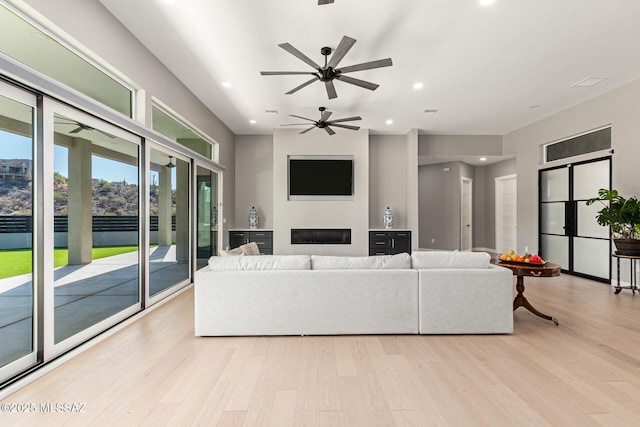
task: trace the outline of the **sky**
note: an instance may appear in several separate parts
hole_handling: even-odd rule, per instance
[[[102,179],[109,182],[121,182],[125,179],[127,183],[138,183],[138,173],[136,167],[96,156],[92,156],[92,177],[95,179]],[[31,139],[22,136],[9,133],[0,130],[0,159],[33,159]],[[59,173],[68,178],[68,165],[66,148],[58,146],[54,146],[54,171]]]

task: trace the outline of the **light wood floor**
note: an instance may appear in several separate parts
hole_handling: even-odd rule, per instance
[[[640,296],[627,291],[617,295],[606,285],[564,275],[556,278],[526,279],[526,294],[534,306],[560,320],[559,327],[520,308],[515,313],[514,335],[478,336],[376,336],[200,338],[193,336],[193,290],[188,291],[4,400],[3,403],[86,403],[83,414],[0,414],[0,425],[55,426],[139,425],[204,426],[432,426],[640,426]]]

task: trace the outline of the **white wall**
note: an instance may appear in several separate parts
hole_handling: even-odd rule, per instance
[[[369,193],[369,139],[368,130],[340,132],[332,136],[323,131],[312,131],[303,135],[298,134],[299,130],[287,129],[275,129],[273,140],[273,204],[274,254],[305,254],[368,255]],[[354,155],[354,200],[342,201],[289,201],[287,191],[287,159],[288,155]],[[291,228],[351,228],[352,245],[290,245],[290,232]]]
[[[528,246],[532,252],[538,252],[538,216],[537,195],[538,169],[545,167],[540,164],[540,148],[544,144],[566,138],[610,124],[612,128],[612,147],[615,151],[612,162],[613,178],[613,187],[617,189],[625,196],[640,195],[640,175],[638,171],[638,160],[640,156],[640,80],[638,80],[542,120],[504,135],[505,152],[513,152],[516,156],[518,182],[517,186],[518,198],[517,210],[518,236],[518,243],[520,247]]]

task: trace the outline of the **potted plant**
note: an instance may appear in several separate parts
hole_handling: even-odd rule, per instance
[[[591,205],[596,202],[602,203],[603,207],[598,212],[596,216],[597,223],[603,226],[609,226],[611,230],[612,236],[617,249],[616,253],[620,255],[625,255],[640,256],[640,203],[636,197],[625,198],[619,194],[617,190],[600,189],[597,197],[590,199],[586,202],[587,206]]]

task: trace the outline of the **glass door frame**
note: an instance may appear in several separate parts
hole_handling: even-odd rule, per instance
[[[217,247],[222,249],[224,226],[223,202],[224,174],[224,170],[216,167],[212,164],[194,160],[192,164],[192,206],[192,222],[194,225],[192,228],[192,252],[193,256],[192,267],[192,277],[195,278],[195,273],[198,269],[197,262],[197,255],[198,247],[197,236],[198,232],[197,227],[197,212],[198,208],[197,191],[197,169],[200,167],[218,175],[217,185],[217,196],[216,205],[218,214],[217,227]]]
[[[38,98],[36,94],[17,87],[0,79],[0,95],[14,101],[32,108],[32,207],[31,211],[33,227],[32,232],[32,269],[31,273],[32,293],[32,351],[0,368],[0,383],[18,375],[42,361],[42,327],[43,323],[42,310],[41,268],[43,247],[37,232],[42,229],[43,224],[40,199],[43,191],[39,191],[37,183],[42,178],[42,153],[41,122],[38,112]]]
[[[144,231],[147,226],[147,219],[143,215],[146,205],[141,189],[146,181],[143,164],[144,159],[142,138],[132,133],[82,111],[60,102],[51,98],[45,97],[42,104],[43,126],[43,159],[47,159],[43,163],[43,210],[45,227],[42,231],[44,252],[43,259],[44,342],[44,353],[43,362],[47,362],[69,350],[89,340],[107,329],[139,312],[143,309],[142,287],[144,270],[143,263],[148,249],[142,246]],[[139,179],[138,238],[138,290],[139,299],[138,303],[114,314],[92,325],[80,332],[55,344],[54,301],[54,201],[54,118],[57,113],[64,116],[104,131],[135,144],[139,146],[138,175]]]
[[[574,200],[574,184],[573,167],[581,165],[603,161],[609,161],[609,189],[612,185],[612,173],[613,163],[612,156],[606,156],[540,169],[538,171],[538,247],[542,249],[542,236],[543,224],[542,205],[543,207],[542,180],[542,174],[548,171],[562,169],[567,169],[568,173],[568,199],[565,203],[565,235],[568,239],[568,266],[561,268],[562,272],[568,274],[592,280],[610,284],[612,276],[612,260],[609,256],[608,279],[574,271],[574,238],[590,238],[583,236],[577,236],[578,224],[578,214],[577,205],[578,201]],[[609,253],[612,253],[612,241],[609,237]]]

